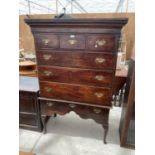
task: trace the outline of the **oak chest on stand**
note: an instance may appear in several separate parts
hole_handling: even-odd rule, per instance
[[[58,114],[63,115],[71,111],[73,111],[83,118],[91,118],[102,125],[104,129],[104,143],[106,143],[106,137],[108,129],[108,120],[113,90],[113,83],[115,75],[117,54],[120,36],[122,27],[127,23],[127,18],[123,18],[119,19],[25,19],[26,22],[31,28],[34,38],[36,52],[40,91],[40,96],[41,114],[45,129],[46,124],[44,122],[45,116],[51,116],[54,114]]]

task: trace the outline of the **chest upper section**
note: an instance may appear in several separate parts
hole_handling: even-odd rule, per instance
[[[62,50],[85,50],[103,52],[108,52],[113,53],[117,52],[117,48],[118,46],[121,29],[122,28],[125,23],[126,25],[127,19],[125,18],[121,19],[52,19],[54,20],[48,19],[41,19],[43,20],[35,19],[29,19],[25,20],[30,26],[33,34],[34,36],[36,51],[41,50],[47,49]]]

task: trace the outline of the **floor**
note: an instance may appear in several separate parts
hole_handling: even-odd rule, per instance
[[[58,116],[55,118],[50,118],[47,125],[47,133],[45,134],[37,132],[20,129],[19,132],[19,144],[20,142],[19,150],[24,151],[36,153],[36,155],[134,155],[136,151],[124,148],[119,146],[119,136],[118,132],[119,122],[121,111],[120,107],[116,107],[111,110],[110,115],[109,126],[109,130],[108,134],[107,139],[108,144],[103,144],[103,129],[101,125],[96,123],[90,119],[86,120],[82,119],[77,115],[73,112],[70,113],[64,116]]]

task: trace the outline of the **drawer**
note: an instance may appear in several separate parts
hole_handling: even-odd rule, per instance
[[[113,75],[114,77],[114,71],[109,70],[105,71],[96,70],[84,69],[73,68],[61,67],[51,67],[39,66],[38,69],[39,75],[39,79],[43,81],[61,82],[64,83],[81,84],[96,86],[108,86],[112,85]]]
[[[42,33],[44,34],[34,34],[35,41],[35,45],[36,49],[43,49],[50,48],[55,49],[59,48],[59,39],[58,35],[52,34],[48,34],[50,33],[46,34]]]
[[[19,111],[22,112],[36,112],[36,94],[34,93],[28,93],[27,91],[27,93],[20,91],[19,96]]]
[[[117,52],[116,46],[116,42],[117,43],[114,35],[106,35],[102,34],[104,35],[89,35],[87,38],[86,45],[87,43],[86,47],[87,45],[87,49],[92,50],[97,50],[102,51],[100,50],[107,52]]]
[[[40,85],[40,96],[43,97],[48,97],[56,99],[60,99],[64,100],[80,102],[84,102],[92,104],[96,104],[108,106],[111,106],[111,103],[112,91],[110,88],[106,87],[96,87],[80,85],[74,85],[61,83],[51,82],[42,82],[41,80]]]
[[[40,100],[41,108],[41,114],[44,115],[50,116],[54,114],[54,113],[61,114],[67,113],[71,111],[75,111],[77,113],[83,114],[83,115],[87,114],[88,116],[88,114],[95,115],[100,115],[98,116],[102,115],[102,117],[107,118],[108,118],[109,110],[109,109],[102,108],[90,106],[76,104],[74,103],[60,102],[56,101],[44,100]]]
[[[65,35],[60,35],[60,48],[63,49],[85,49],[85,36],[83,35],[78,35],[69,34]]]
[[[36,126],[37,124],[37,116],[36,115],[28,114],[19,114],[19,123],[22,124]]]
[[[96,69],[115,69],[116,61],[116,55],[110,54],[97,53],[81,52],[63,51],[52,51],[48,52],[42,51],[43,52],[38,52],[37,58],[38,60],[38,65],[50,65],[54,66],[71,67],[81,68]]]

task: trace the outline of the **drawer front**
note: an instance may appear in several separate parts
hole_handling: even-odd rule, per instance
[[[46,100],[40,100],[41,108],[41,114],[44,115],[50,116],[54,114],[55,113],[60,114],[67,113],[71,111],[75,111],[77,113],[84,114],[82,115],[87,114],[91,113],[89,114],[93,115],[100,115],[105,118],[104,119],[108,118],[109,110],[110,109],[100,108],[91,106],[81,105],[73,103],[69,103],[61,102]]]
[[[95,86],[108,86],[112,85],[112,83],[114,72],[109,70],[110,71],[100,71],[85,69],[72,68],[62,67],[46,67],[40,66],[38,67],[39,75],[39,79],[43,81],[48,81],[59,82],[66,83],[79,84],[83,84]]]
[[[71,35],[67,34],[69,35],[61,35],[60,38],[60,48],[63,49],[85,49],[85,36],[83,35],[77,35],[69,34]]]
[[[43,49],[50,48],[55,49],[59,48],[59,39],[58,35],[52,34],[34,34],[35,42],[36,49]]]
[[[19,123],[22,124],[36,126],[37,124],[37,116],[36,115],[26,114],[19,114]]]
[[[72,67],[94,69],[115,69],[116,61],[116,55],[99,53],[78,52],[59,51],[57,52],[51,51],[52,52],[47,52],[43,51],[45,52],[38,52],[37,58],[38,60],[38,65],[48,65],[57,66],[68,67]]]
[[[66,100],[71,101],[84,102],[92,104],[96,104],[108,106],[111,106],[111,102],[112,92],[110,88],[93,87],[87,86],[75,85],[71,85],[59,83],[49,82],[40,82],[40,96],[44,97],[48,97],[58,99]]]
[[[21,91],[19,94],[19,111],[22,112],[36,112],[36,108],[35,103],[36,105],[36,99],[35,98],[36,94],[25,93]]]
[[[87,38],[86,45],[87,43],[87,49],[93,50],[97,50],[108,51],[116,52],[116,43],[117,43],[114,35],[89,35]]]

